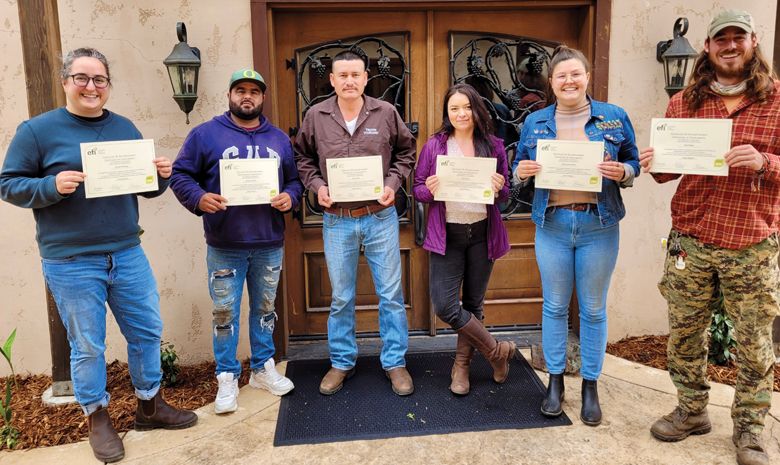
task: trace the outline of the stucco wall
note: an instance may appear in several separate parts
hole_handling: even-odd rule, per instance
[[[155,138],[158,152],[173,159],[190,128],[227,108],[225,95],[229,71],[251,64],[251,31],[248,0],[201,0],[112,2],[101,0],[65,0],[58,2],[63,51],[88,44],[102,50],[110,59],[114,87],[107,107],[132,119],[146,137]],[[636,127],[639,146],[647,145],[649,118],[663,114],[666,103],[661,66],[655,60],[655,43],[671,38],[671,27],[677,16],[687,16],[691,22],[688,36],[695,48],[701,48],[711,12],[736,5],[756,13],[763,50],[771,57],[776,3],[772,0],[753,0],[713,3],[706,0],[612,0],[609,99],[627,109]],[[145,230],[143,244],[157,276],[165,325],[164,338],[176,344],[185,362],[210,358],[211,305],[205,285],[204,245],[200,220],[183,209],[169,191],[157,199],[141,200],[141,224]],[[669,231],[669,202],[676,183],[659,186],[644,175],[624,194],[629,214],[622,224],[621,250],[609,297],[610,339],[666,331],[666,307],[654,286],[661,274],[662,255],[658,240]],[[48,372],[50,361],[43,283],[40,272],[40,260],[34,238],[34,223],[30,212],[0,202],[0,340],[16,327],[18,332],[14,361],[21,371]],[[5,51],[0,69],[0,161],[19,122],[27,118],[26,101],[16,0],[0,0],[0,47]],[[171,96],[170,84],[162,63],[176,41],[174,24],[181,20],[187,23],[189,42],[202,50],[200,96],[188,126]],[[107,359],[125,359],[125,346],[113,319],[109,318]],[[247,355],[246,331],[243,332],[239,356]],[[0,375],[8,372],[0,362]]]

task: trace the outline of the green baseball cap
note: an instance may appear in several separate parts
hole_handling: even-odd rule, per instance
[[[261,89],[264,93],[266,90],[266,85],[264,80],[261,74],[250,68],[246,68],[235,71],[231,76],[229,83],[229,91],[237,84],[241,82],[253,82],[257,84]]]
[[[748,12],[740,10],[723,10],[711,20],[708,30],[708,37],[713,38],[717,33],[726,28],[732,26],[740,28],[749,34],[754,33],[754,24],[752,16]]]

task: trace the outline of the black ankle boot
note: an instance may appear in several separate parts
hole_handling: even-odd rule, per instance
[[[589,426],[598,426],[601,422],[602,418],[602,414],[599,403],[597,384],[597,380],[587,380],[583,379],[582,384],[582,404],[580,418],[583,423]]]
[[[562,414],[562,402],[564,399],[564,381],[563,374],[550,374],[548,383],[546,396],[541,405],[541,413],[546,416],[556,417]]]

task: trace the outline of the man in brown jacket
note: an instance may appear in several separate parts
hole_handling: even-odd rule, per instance
[[[410,173],[415,160],[415,141],[392,104],[362,95],[368,80],[366,64],[361,56],[346,50],[333,58],[330,80],[336,95],[310,108],[305,117],[294,145],[299,174],[306,188],[317,193],[318,203],[324,208],[323,225],[324,250],[332,289],[332,300],[328,324],[328,336],[331,366],[320,385],[320,392],[325,395],[335,394],[354,372],[358,352],[355,335],[355,301],[358,261],[362,245],[369,266],[379,301],[379,327],[383,344],[380,360],[395,393],[402,396],[411,394],[414,389],[412,379],[405,367],[405,355],[408,345],[408,330],[401,281],[400,250],[397,212],[393,206],[396,192]],[[381,155],[384,186],[378,199],[353,202],[334,202],[330,195],[326,165],[327,159],[372,156]]]

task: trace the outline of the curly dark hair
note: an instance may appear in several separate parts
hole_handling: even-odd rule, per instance
[[[745,66],[746,89],[745,96],[750,99],[754,99],[759,102],[765,102],[775,91],[774,81],[777,77],[774,71],[762,53],[758,45],[753,51],[753,58]],[[701,107],[705,99],[715,95],[709,86],[715,79],[715,68],[706,51],[702,50],[694,62],[692,74],[688,85],[683,91],[683,101],[687,104],[690,111],[696,111]]]

